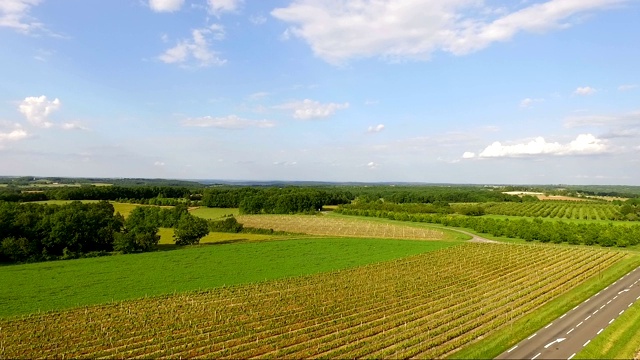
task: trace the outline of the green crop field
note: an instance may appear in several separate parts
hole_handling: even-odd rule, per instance
[[[145,264],[143,255],[128,256],[137,267],[92,265],[96,272],[87,274],[70,271],[67,277],[52,281],[57,291],[40,298],[48,304],[62,295],[76,299],[79,295],[68,293],[69,289],[92,285],[105,276],[113,281],[95,292],[112,292],[135,286],[138,295],[153,283],[159,283],[166,290],[221,274],[215,264],[226,257],[240,257],[245,261],[224,267],[229,271],[220,278],[232,279],[251,273],[260,277],[309,265],[326,267],[334,255],[356,252],[342,247],[354,244],[367,244],[358,256],[350,256],[346,263],[351,269],[205,291],[163,296],[9,319],[0,321],[0,358],[33,357],[134,357],[151,358],[167,356],[173,357],[242,358],[258,357],[281,358],[441,358],[517,321],[549,302],[560,298],[569,290],[598,277],[600,270],[630,259],[633,255],[619,251],[548,246],[466,243],[455,246],[441,242],[373,240],[340,240],[318,239],[314,243],[322,249],[331,249],[331,256],[316,258],[318,251],[311,246],[298,247],[297,241],[242,243],[243,249],[227,245],[230,250],[214,260],[202,248],[172,252],[188,254],[185,258],[157,258]],[[372,253],[384,244],[392,244],[393,248],[406,244],[447,247],[414,256],[400,255],[398,259],[365,266],[358,259],[366,253]],[[38,293],[43,292],[40,273],[28,281],[14,281],[10,286],[33,286]],[[261,247],[282,244],[268,260]],[[106,276],[104,270],[118,268],[118,276]],[[220,253],[225,246],[208,246],[212,253]],[[297,247],[293,253],[287,254],[289,247]],[[32,301],[24,296],[23,303]],[[136,282],[126,280],[131,275]]]
[[[215,208],[199,207],[196,209],[190,210],[191,214],[208,220],[213,219],[218,219],[228,215],[232,215],[237,216],[239,212],[237,208]]]
[[[342,269],[399,258],[452,246],[457,243],[447,242],[397,241],[375,239],[325,238],[242,243],[219,245],[208,245],[180,250],[19,265],[0,266],[0,283],[2,287],[0,294],[0,317],[103,303],[113,301],[202,289],[209,289],[226,285],[234,285]]]
[[[493,203],[483,204],[486,214],[533,217],[568,220],[586,220],[591,221],[596,220],[603,221],[622,220],[623,216],[619,212],[620,206],[607,203],[575,202],[562,201],[542,201],[538,202],[508,203]]]

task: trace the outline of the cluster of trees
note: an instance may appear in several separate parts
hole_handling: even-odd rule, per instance
[[[23,188],[13,187],[0,188],[0,201],[23,202],[54,200],[109,200],[134,199],[141,200],[174,198],[172,199],[191,199],[192,195],[192,190],[196,193],[198,192],[192,188],[171,186],[100,186],[85,185],[77,187],[64,187],[31,189],[27,190]]]
[[[191,193],[190,189],[185,187],[163,186],[83,186],[79,187],[67,187],[44,190],[49,200],[106,200],[129,199],[148,199],[161,197],[162,198],[189,198]]]
[[[24,204],[0,201],[0,262],[32,262],[103,255],[114,251],[124,253],[150,251],[155,249],[159,241],[158,231],[159,227],[175,227],[175,242],[179,245],[186,245],[198,243],[200,239],[209,233],[209,226],[206,220],[192,216],[184,205],[168,209],[142,206],[134,209],[126,220],[118,213],[114,213],[114,206],[106,201],[95,203],[83,203],[75,201],[65,205],[36,204],[30,203]]]
[[[267,187],[263,188],[247,187],[236,188],[231,187],[227,188],[217,188],[206,190],[203,195],[201,205],[209,207],[234,208],[239,208],[241,213],[248,214],[270,213],[275,214],[304,213],[318,212],[325,205],[336,205],[349,203],[354,197],[350,192],[331,188],[321,189],[309,187]]]
[[[379,200],[374,202],[355,202],[351,204],[342,205],[342,209],[359,210],[368,210],[379,211],[396,212],[414,214],[458,214],[470,216],[480,216],[485,214],[485,206],[475,203],[456,204],[452,206],[448,203],[443,201],[437,201],[433,203],[422,204],[418,203],[399,204],[393,203],[383,202]]]
[[[475,186],[461,186],[457,187],[447,186],[373,186],[371,187],[359,187],[350,190],[355,194],[360,202],[375,202],[380,200],[387,202],[400,204],[417,203],[432,203],[445,202],[449,203],[492,202],[521,202],[522,198],[512,195],[505,194],[498,190]]]
[[[481,217],[440,214],[424,214],[375,210],[364,210],[349,208],[340,208],[335,210],[347,215],[368,216],[384,218],[394,220],[432,223],[447,226],[467,228],[480,232],[496,236],[523,239],[527,241],[533,241],[576,244],[626,247],[639,244],[640,239],[640,226],[615,226],[611,224],[565,222],[561,221],[544,221],[539,218],[531,219],[503,220]]]
[[[621,216],[630,221],[636,221],[640,220],[640,197],[635,199],[630,199],[625,204],[621,206],[619,212]]]
[[[34,204],[21,204],[5,202],[0,202],[0,228],[3,232],[0,236],[0,261],[40,261],[56,259],[77,257],[83,254],[96,254],[113,251],[114,234],[120,232],[124,225],[124,218],[118,214],[114,214],[114,207],[106,201],[94,204],[86,204],[75,202],[62,206]]]
[[[425,212],[451,212],[447,207],[450,202],[462,203],[479,202],[522,202],[523,198],[481,187],[417,186],[379,186],[290,187],[223,187],[204,190],[201,202],[202,206],[227,208],[238,207],[242,213],[249,214],[265,213],[280,214],[317,212],[325,205],[339,205],[354,202],[361,204],[371,203],[388,205],[403,204],[409,206],[417,204],[429,209]]]
[[[25,202],[44,201],[48,199],[47,195],[42,191],[25,191],[18,188],[12,187],[0,187],[0,201],[13,202]]]

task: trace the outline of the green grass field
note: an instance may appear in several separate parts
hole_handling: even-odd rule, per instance
[[[238,208],[214,208],[200,207],[190,211],[191,214],[208,220],[213,219],[218,219],[223,217],[227,215],[233,215],[235,216],[239,214]]]
[[[231,242],[259,241],[284,238],[283,236],[275,235],[268,235],[244,233],[228,233],[212,232],[200,240],[200,244],[230,243]],[[162,245],[171,245],[175,243],[175,239],[173,238],[174,232],[174,228],[160,228],[158,232],[161,238],[159,244]],[[286,238],[290,238],[290,236],[286,236]]]
[[[460,244],[455,242],[429,242],[421,241],[337,238],[252,242],[218,245],[205,245],[180,250],[19,265],[0,266],[0,283],[3,289],[0,293],[0,317],[4,317],[53,310],[187,291],[250,283],[356,267],[431,251]]]

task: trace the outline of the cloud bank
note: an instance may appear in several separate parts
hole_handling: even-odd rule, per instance
[[[566,144],[561,144],[557,142],[548,142],[542,137],[538,137],[526,143],[515,144],[511,145],[504,145],[500,142],[494,142],[477,155],[472,152],[465,152],[462,157],[465,159],[480,158],[505,158],[535,156],[561,156],[598,154],[607,152],[608,148],[606,144],[603,140],[597,138],[591,134],[579,134],[576,139]]]
[[[572,19],[577,15],[604,9],[629,2],[629,0],[551,0],[540,3],[519,2],[523,7],[513,9],[492,7],[479,0],[361,0],[357,1],[343,0],[326,1],[308,0],[296,0],[286,7],[274,9],[271,16],[290,24],[284,37],[295,36],[307,42],[317,56],[331,63],[342,63],[352,58],[375,57],[426,60],[437,50],[459,55],[465,55],[485,48],[496,42],[508,41],[521,32],[540,33],[568,28],[573,25]],[[509,4],[511,8],[519,5]]]

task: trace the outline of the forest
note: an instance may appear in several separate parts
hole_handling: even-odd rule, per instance
[[[114,213],[113,205],[105,201],[94,203],[84,203],[77,201],[62,205],[28,203],[24,204],[0,201],[0,262],[31,262],[101,256],[113,252],[126,253],[150,251],[155,250],[159,240],[158,231],[159,227],[175,227],[175,244],[180,245],[187,245],[196,243],[209,232],[209,225],[207,221],[191,215],[185,206],[178,206],[168,209],[157,207],[136,207],[126,219],[119,213]]]

